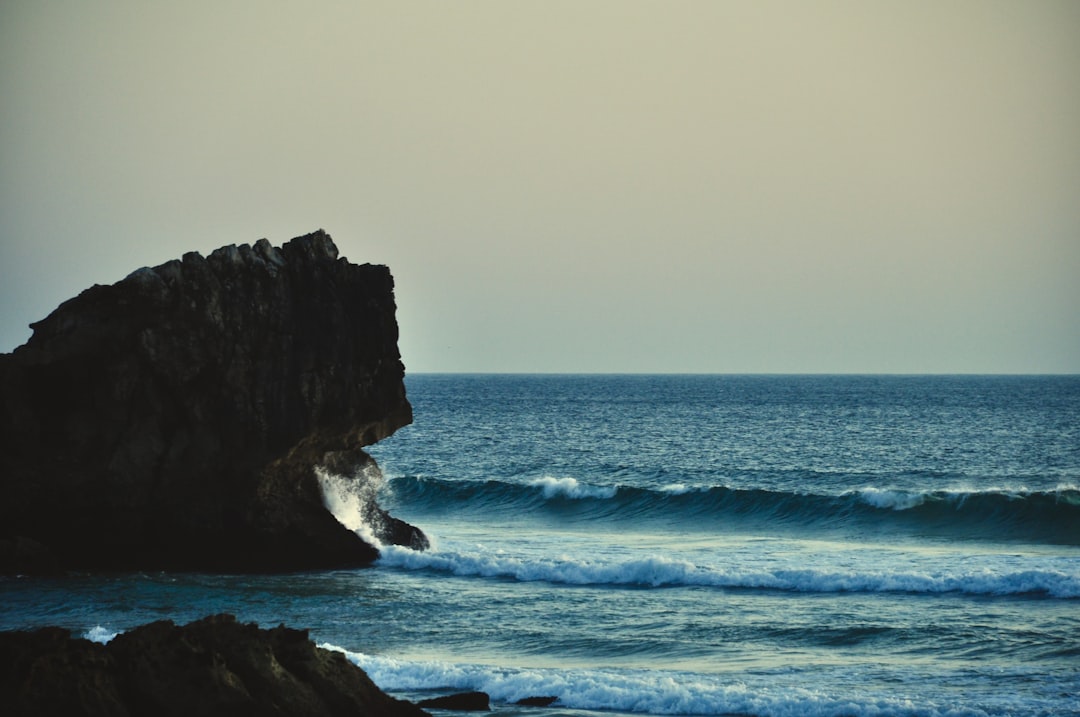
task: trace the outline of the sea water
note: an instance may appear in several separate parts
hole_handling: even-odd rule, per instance
[[[185,622],[222,610],[265,626],[307,627],[317,643],[343,652],[388,692],[412,698],[453,691],[486,690],[498,715],[686,714],[695,715],[1080,715],[1080,377],[410,375],[406,383],[416,422],[371,449],[385,474],[378,498],[394,514],[425,529],[434,544],[426,553],[386,546],[374,568],[264,576],[156,573],[0,579],[0,630],[56,624],[101,641],[154,618]],[[356,509],[337,482],[331,505],[352,528]],[[546,709],[514,706],[520,698],[557,697]]]

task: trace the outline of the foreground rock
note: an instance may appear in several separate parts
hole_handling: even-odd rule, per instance
[[[0,555],[0,572],[27,572],[41,567],[238,570],[282,570],[363,565],[377,557],[377,550],[340,524],[325,508],[313,467],[332,464],[335,471],[360,480],[371,460],[362,449],[412,421],[398,348],[392,278],[386,266],[354,265],[340,257],[329,235],[319,231],[274,248],[267,242],[221,248],[205,258],[195,252],[157,267],[140,269],[115,285],[91,287],[36,324],[28,344],[0,357]],[[372,508],[384,541],[425,547],[423,533]]]
[[[348,662],[342,654],[318,648],[308,638],[308,632],[281,627],[269,630],[237,623],[231,615],[217,615],[180,627],[169,621],[155,622],[120,635],[106,645],[71,638],[67,631],[51,627],[34,632],[0,633],[0,713],[15,716],[58,715],[97,715],[101,717],[134,717],[138,715],[173,717],[244,715],[248,717],[370,715],[393,717],[418,717],[428,714],[415,705],[391,698],[374,685],[362,669]]]

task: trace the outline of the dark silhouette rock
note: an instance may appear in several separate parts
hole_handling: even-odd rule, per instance
[[[263,631],[253,624],[239,624],[232,615],[216,615],[179,627],[169,621],[151,623],[117,636],[107,646],[71,637],[66,630],[47,628],[33,632],[0,633],[0,713],[13,716],[62,715],[97,715],[103,717],[134,717],[140,715],[171,717],[245,715],[249,717],[291,716],[384,715],[388,717],[420,717],[428,713],[411,704],[385,695],[360,668],[347,661],[342,654],[318,648],[309,640],[307,632],[283,627]]]
[[[34,325],[31,339],[11,354],[0,354],[0,526],[12,558],[0,571],[30,571],[55,565],[73,568],[279,570],[365,565],[377,557],[377,549],[344,527],[325,509],[314,467],[332,462],[335,471],[360,482],[373,461],[362,449],[412,421],[397,344],[393,278],[385,266],[355,265],[340,257],[332,239],[321,230],[275,248],[266,241],[218,249],[205,258],[194,252],[160,266],[140,269],[114,285],[91,287]],[[428,543],[420,530],[385,516],[375,534],[381,539],[421,548]]]
[[[464,711],[490,711],[490,700],[489,695],[483,692],[466,692],[428,699],[417,702],[418,707],[428,707],[447,710]]]
[[[544,707],[549,706],[558,700],[558,697],[554,696],[535,696],[521,699],[514,703],[519,706]]]

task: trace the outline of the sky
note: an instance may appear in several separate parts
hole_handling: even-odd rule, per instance
[[[0,349],[9,352],[29,338],[29,325],[94,283],[112,284],[139,267],[266,237],[275,245],[322,227],[351,261],[387,264],[395,276],[401,353],[408,372],[979,373],[1080,373],[1080,4],[1071,0],[647,2],[628,0],[445,2],[83,2],[4,0],[0,12]]]

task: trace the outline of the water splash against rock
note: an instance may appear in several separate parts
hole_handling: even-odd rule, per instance
[[[386,481],[375,460],[367,456],[367,460],[357,465],[348,473],[325,466],[316,466],[315,472],[322,493],[324,505],[342,525],[376,547],[381,548],[387,545],[400,545],[416,550],[424,550],[430,547],[429,540],[421,530],[392,516],[380,507],[378,501],[379,493],[385,489]]]

